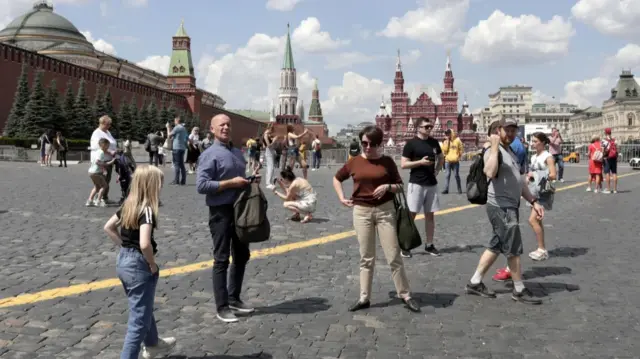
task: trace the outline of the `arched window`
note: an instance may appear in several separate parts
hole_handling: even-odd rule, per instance
[[[179,70],[180,70],[181,73],[185,72],[185,69],[182,65]]]
[[[633,126],[634,124],[635,119],[635,115],[633,113],[629,113],[627,116],[628,122],[628,126]]]
[[[402,126],[402,122],[401,121],[397,121],[395,126],[395,130],[396,134],[401,134],[403,130]]]
[[[284,114],[288,114],[289,110],[288,109],[288,105],[286,102],[284,105]]]

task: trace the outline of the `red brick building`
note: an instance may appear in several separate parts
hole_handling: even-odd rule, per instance
[[[454,87],[454,78],[449,57],[448,55],[443,82],[444,87],[440,94],[440,101],[435,101],[425,92],[421,93],[413,103],[404,88],[405,83],[399,52],[398,54],[394,82],[394,90],[391,94],[391,115],[386,110],[386,104],[382,104],[376,118],[376,125],[382,128],[385,134],[384,142],[387,147],[403,146],[406,141],[415,136],[415,126],[414,119],[418,117],[425,117],[431,120],[435,125],[433,136],[441,142],[444,138],[444,131],[450,129],[455,131],[466,147],[472,147],[477,145],[477,136],[473,127],[473,116],[469,110],[468,105],[465,101],[460,111],[458,105],[459,96]]]
[[[200,115],[201,129],[209,129],[209,121],[214,115],[224,113],[232,118],[234,143],[245,143],[249,137],[254,137],[263,131],[267,124],[223,109],[225,101],[218,96],[197,87],[191,52],[191,41],[182,23],[173,39],[171,65],[167,76],[138,66],[126,60],[97,51],[70,21],[53,12],[53,8],[44,1],[35,4],[33,10],[16,19],[0,32],[0,134],[3,130],[13,102],[23,62],[28,65],[30,85],[37,71],[44,71],[44,85],[56,78],[59,92],[63,94],[70,79],[76,92],[80,81],[84,77],[88,96],[92,101],[98,84],[111,92],[114,108],[119,108],[122,101],[130,102],[134,95],[139,107],[146,102],[156,101],[159,106],[163,100],[177,109]],[[98,119],[86,119],[96,124]]]

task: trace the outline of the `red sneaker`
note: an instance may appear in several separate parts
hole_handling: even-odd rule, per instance
[[[503,282],[511,279],[511,273],[505,268],[499,268],[497,272],[492,278],[494,281]]]

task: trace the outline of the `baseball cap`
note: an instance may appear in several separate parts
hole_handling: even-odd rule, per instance
[[[503,127],[508,127],[513,126],[517,127],[518,125],[516,120],[512,118],[506,118],[500,120],[500,126]]]
[[[604,134],[610,135],[612,131],[611,132],[611,128],[605,128],[604,132],[606,133]]]

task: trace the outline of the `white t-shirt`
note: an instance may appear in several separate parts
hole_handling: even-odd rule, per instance
[[[97,159],[100,152],[99,143],[98,145],[100,139],[105,138],[110,141],[109,152],[115,152],[117,148],[117,143],[116,141],[109,131],[103,131],[98,127],[93,133],[90,140],[91,162],[95,162]],[[111,154],[105,153],[105,161],[110,161],[112,158]]]
[[[548,170],[547,159],[553,156],[546,150],[539,154],[535,154],[531,157],[530,168],[531,171],[539,171]]]
[[[321,146],[321,141],[319,139],[315,139],[312,143],[312,149],[315,153],[316,149],[315,149],[317,144],[320,144]]]

